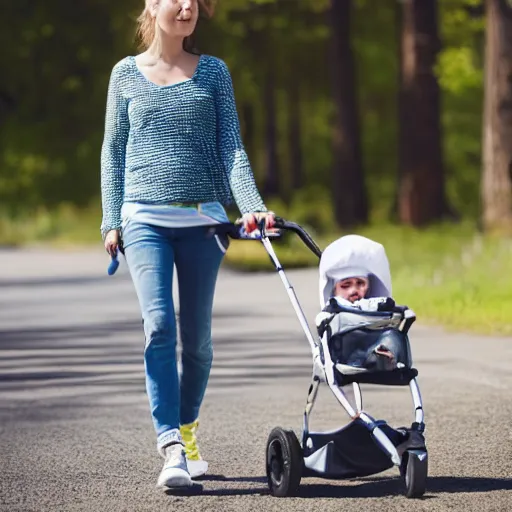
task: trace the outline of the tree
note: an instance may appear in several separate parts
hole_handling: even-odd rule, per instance
[[[486,0],[487,19],[485,56],[485,69],[483,137],[483,168],[482,181],[483,223],[486,230],[512,229],[512,4],[507,0]]]
[[[337,222],[340,226],[349,227],[365,223],[368,218],[368,208],[362,163],[359,124],[356,93],[354,61],[350,38],[350,18],[352,7],[352,0],[331,0],[331,7],[328,15],[331,22],[333,55],[332,64],[333,95],[335,108],[335,117],[333,130],[334,164],[333,180],[334,186],[333,193],[335,216]]]
[[[402,0],[401,19],[401,42],[400,46],[401,60],[399,98],[399,164],[398,213],[400,221],[410,225],[421,226],[440,219],[448,213],[447,203],[445,195],[445,176],[442,151],[440,112],[440,88],[434,72],[437,55],[441,47],[438,33],[437,0]]]
[[[276,84],[274,64],[274,60],[272,57],[272,52],[268,53],[262,93],[262,103],[265,113],[264,131],[265,149],[265,177],[263,185],[263,192],[266,197],[275,197],[279,195],[280,187],[280,182],[279,178],[280,174],[278,155],[277,138],[277,108],[275,96],[276,92]]]
[[[295,73],[290,72],[289,77],[288,100],[287,104],[288,126],[288,142],[290,165],[291,187],[294,191],[300,189],[304,184],[302,164],[301,133],[300,96],[300,85]]]
[[[11,70],[0,77],[0,207],[15,213],[42,205],[52,207],[64,201],[85,205],[98,190],[99,181],[97,173],[108,81],[113,64],[123,56],[132,51],[133,25],[130,14],[141,6],[138,1],[130,0],[121,7],[114,2],[99,1],[92,4],[79,2],[69,9],[63,0],[46,3],[20,0],[5,5],[2,13],[8,27],[0,32],[0,46],[10,50],[2,52],[2,68]],[[93,38],[91,26],[98,30]]]

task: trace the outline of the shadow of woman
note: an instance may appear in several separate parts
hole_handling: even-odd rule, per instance
[[[266,477],[251,476],[247,477],[227,477],[224,475],[209,474],[194,480],[193,486],[187,488],[177,489],[170,489],[166,490],[166,494],[170,496],[192,496],[196,495],[209,496],[231,496],[254,495],[265,495],[269,493]],[[249,488],[227,488],[205,489],[203,483],[206,482],[244,483],[253,483],[259,485]]]

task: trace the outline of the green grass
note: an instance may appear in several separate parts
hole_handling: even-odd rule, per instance
[[[393,295],[397,301],[414,309],[420,321],[442,325],[450,329],[493,334],[512,334],[512,239],[508,237],[482,237],[471,222],[435,226],[424,230],[417,230],[386,224],[377,224],[357,231],[357,233],[382,243],[385,247],[390,261],[393,281]],[[98,204],[86,210],[78,210],[66,205],[52,213],[43,211],[15,220],[0,215],[0,245],[46,244],[61,248],[74,248],[82,245],[101,244],[99,229],[101,212]],[[274,210],[306,227],[321,248],[346,233],[328,226],[334,226],[327,205],[316,202],[310,197],[301,197],[289,210],[277,203],[270,205]],[[232,241],[225,262],[232,267],[247,270],[274,270],[265,251],[259,242]],[[317,259],[292,232],[273,245],[285,269],[319,265]]]
[[[384,225],[360,229],[357,233],[382,243],[386,249],[391,267],[394,297],[400,304],[406,304],[414,310],[422,322],[442,325],[450,329],[492,334],[512,334],[512,238],[482,237],[470,223],[459,225],[442,225],[419,231],[396,226]],[[271,264],[262,246],[253,242],[234,241],[228,251],[227,262],[235,267],[255,270],[272,269]],[[276,252],[285,269],[306,266],[317,266],[318,261],[292,233],[284,240],[274,244]],[[322,249],[344,233],[334,230],[331,234],[317,235],[316,240]]]
[[[54,211],[42,209],[13,218],[5,213],[0,213],[0,246],[21,246],[39,244],[45,244],[57,247],[68,248],[84,245],[101,244],[100,226],[101,220],[100,206],[96,205],[82,210],[69,205],[63,205]]]

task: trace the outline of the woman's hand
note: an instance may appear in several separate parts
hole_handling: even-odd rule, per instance
[[[275,223],[275,216],[274,212],[265,212],[247,213],[242,216],[241,221],[246,232],[249,233],[259,228],[260,221],[265,220],[265,229],[270,229],[274,227]]]
[[[119,245],[119,230],[115,229],[109,231],[106,235],[104,242],[105,249],[110,256],[113,257],[116,255]]]

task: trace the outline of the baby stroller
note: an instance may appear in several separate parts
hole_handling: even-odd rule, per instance
[[[323,310],[317,317],[317,336],[313,335],[293,289],[286,276],[271,243],[274,233],[265,233],[263,225],[257,235],[245,235],[232,224],[228,234],[234,238],[258,238],[265,247],[286,289],[311,348],[313,359],[313,371],[303,417],[303,428],[300,443],[294,431],[278,427],[274,428],[268,437],[266,449],[266,473],[271,494],[280,497],[297,495],[302,477],[320,477],[330,479],[349,479],[377,474],[397,465],[405,484],[405,495],[410,498],[421,497],[425,491],[428,468],[428,456],[424,438],[424,416],[420,392],[416,379],[418,372],[413,368],[408,337],[408,332],[416,317],[408,307],[395,305],[392,300],[368,300],[366,310],[339,305],[336,300],[328,300],[333,283],[330,276],[344,266],[363,266],[370,271],[372,296],[391,297],[391,280],[387,258],[381,245],[356,235],[345,237],[330,245],[323,254],[307,232],[297,224],[276,218],[276,229],[295,232],[310,250],[320,258],[320,300]],[[412,396],[415,418],[410,427],[393,428],[384,421],[374,419],[363,408],[360,383],[393,386],[409,386]],[[312,432],[309,428],[309,420],[321,382],[325,383],[351,418],[349,424],[337,430],[328,432]],[[355,398],[355,410],[342,388],[352,384]]]

